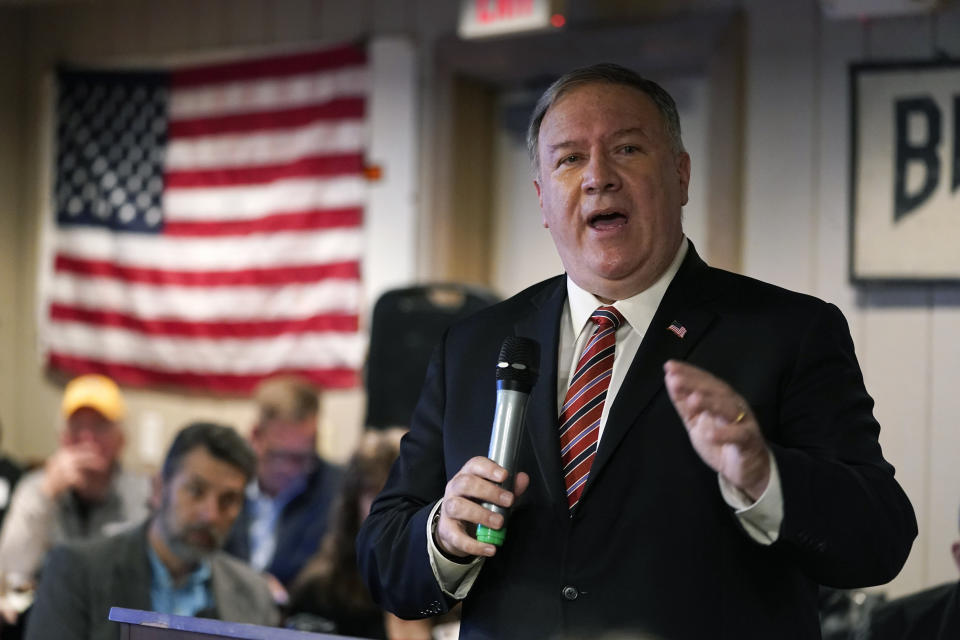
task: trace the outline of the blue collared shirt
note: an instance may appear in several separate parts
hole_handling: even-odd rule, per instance
[[[254,479],[246,488],[246,495],[250,509],[249,534],[250,555],[249,564],[257,571],[265,571],[272,561],[276,549],[277,537],[277,527],[281,513],[288,503],[303,491],[306,485],[305,478],[301,478],[275,497],[268,496],[260,490],[258,482]]]
[[[212,609],[214,605],[211,583],[211,569],[208,562],[202,562],[197,569],[190,573],[180,586],[175,585],[170,573],[151,547],[148,544],[148,555],[151,567],[151,580],[150,591],[152,608],[155,612],[186,616],[194,616],[203,611]]]

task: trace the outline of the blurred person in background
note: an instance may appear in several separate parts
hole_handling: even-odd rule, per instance
[[[363,583],[357,566],[355,537],[375,498],[385,483],[391,466],[399,454],[400,441],[406,429],[395,428],[382,431],[369,431],[365,433],[345,470],[341,489],[329,517],[330,527],[317,552],[291,586],[287,626],[304,630],[380,639],[425,640],[431,638],[433,623],[427,620],[402,620],[386,612],[375,604]]]
[[[1,526],[7,512],[13,492],[23,472],[21,465],[7,455],[0,453],[0,526]],[[2,437],[3,431],[2,422],[0,422],[0,442],[2,442]]]
[[[12,585],[8,590],[6,582],[0,574],[0,627],[4,623],[11,625],[16,623],[24,608],[29,605],[30,599],[29,593],[24,593]],[[23,472],[22,466],[4,454],[0,454],[0,526],[8,509],[13,492]],[[16,638],[19,629],[13,630],[8,626],[3,638]],[[2,423],[0,423],[0,438],[2,438]]]
[[[138,527],[104,538],[60,546],[51,551],[38,588],[36,601],[27,624],[26,637],[31,640],[116,640],[121,632],[117,624],[108,620],[109,609],[114,606],[187,616],[196,616],[263,625],[276,625],[279,617],[266,581],[245,564],[220,550],[243,504],[245,487],[255,473],[256,456],[242,437],[231,427],[199,422],[183,428],[173,440],[154,488],[155,514]]]
[[[122,421],[126,410],[121,391],[111,379],[100,375],[83,375],[68,382],[62,400],[61,411],[64,422],[60,432],[58,448],[47,459],[43,467],[24,476],[14,492],[0,535],[0,568],[8,584],[34,581],[48,550],[58,544],[112,533],[144,518],[148,512],[150,484],[146,476],[125,470],[121,467],[120,458],[125,442]]]
[[[342,470],[319,457],[317,453],[318,423],[321,397],[314,385],[295,377],[276,377],[264,381],[255,391],[258,419],[250,435],[250,443],[258,458],[256,477],[247,487],[245,504],[225,548],[229,552],[247,561],[256,569],[269,575],[278,602],[285,603],[287,587],[315,552],[327,528],[327,513],[339,487]]]
[[[876,608],[873,612],[866,628],[860,637],[864,640],[955,640],[960,638],[960,581],[954,581],[890,601]],[[960,572],[960,538],[951,544],[951,553],[955,564]]]

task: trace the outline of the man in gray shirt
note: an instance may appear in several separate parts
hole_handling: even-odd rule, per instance
[[[106,376],[85,375],[74,379],[66,387],[62,402],[63,425],[59,438],[59,446],[42,468],[25,476],[16,487],[0,536],[0,568],[9,584],[28,584],[35,581],[47,552],[53,545],[116,532],[130,523],[141,521],[147,515],[150,487],[148,478],[123,470],[118,462],[126,440],[121,425],[126,409],[118,386]]]

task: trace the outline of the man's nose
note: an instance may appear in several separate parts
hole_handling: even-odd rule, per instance
[[[199,502],[197,513],[201,517],[203,522],[207,523],[212,522],[219,516],[220,505],[216,496],[207,496]]]
[[[597,153],[591,155],[586,165],[582,178],[582,190],[590,195],[619,189],[621,185],[620,177],[613,162],[605,154]]]
[[[74,432],[75,441],[79,443],[97,443],[98,439],[97,434],[93,428],[80,428]]]

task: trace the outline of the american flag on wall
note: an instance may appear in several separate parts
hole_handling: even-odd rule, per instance
[[[365,51],[351,45],[334,49],[153,72],[61,69],[58,76],[54,262],[47,289],[48,317],[42,337],[49,367],[69,373],[100,372],[132,386],[165,385],[226,392],[246,392],[265,376],[283,372],[301,375],[324,387],[342,388],[356,385],[366,343],[357,326],[361,301],[362,215],[366,189],[363,168],[368,71]]]

